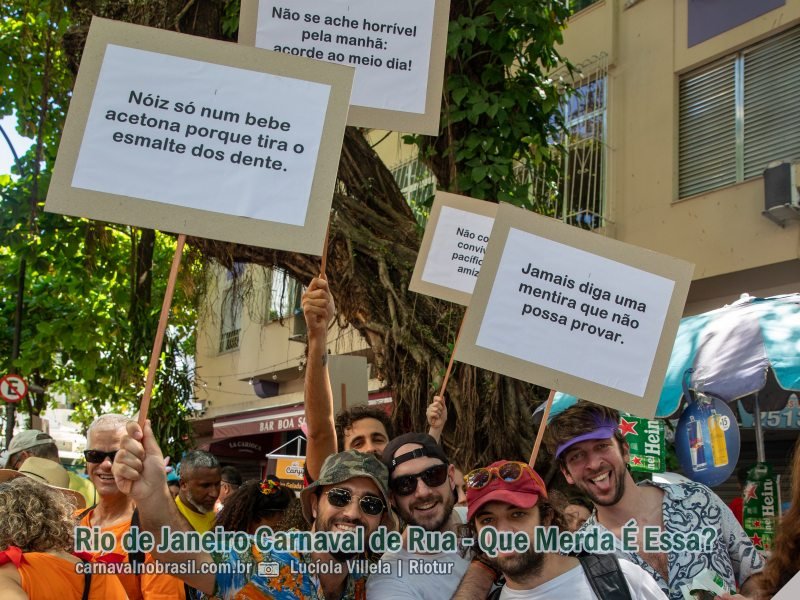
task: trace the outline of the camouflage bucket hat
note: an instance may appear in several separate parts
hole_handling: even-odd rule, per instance
[[[381,523],[390,529],[394,529],[394,521],[391,514],[388,485],[388,471],[385,465],[372,454],[367,454],[354,450],[350,450],[333,454],[326,459],[321,469],[319,478],[303,489],[300,494],[303,515],[308,522],[312,523],[314,519],[311,509],[311,497],[317,493],[317,489],[325,486],[339,484],[353,478],[364,477],[371,479],[375,483],[386,506]]]

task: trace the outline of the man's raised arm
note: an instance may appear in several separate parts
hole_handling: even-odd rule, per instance
[[[136,422],[131,421],[127,425],[127,435],[123,437],[120,449],[117,454],[112,469],[116,483],[120,490],[134,499],[138,508],[141,528],[152,533],[155,539],[156,549],[162,544],[162,527],[167,526],[173,532],[192,531],[179,512],[167,488],[163,454],[154,437],[149,420],[143,432]],[[206,552],[193,553],[168,551],[160,552],[154,550],[152,554],[158,561],[169,563],[184,563],[192,559],[196,566],[196,572],[176,575],[193,587],[209,595],[214,594],[215,576],[210,573],[200,574],[202,563],[214,563],[211,555]]]
[[[305,378],[305,414],[308,437],[306,460],[306,468],[309,476],[316,481],[324,461],[328,456],[337,452],[337,442],[334,423],[333,397],[327,365],[327,339],[328,327],[335,314],[335,305],[326,280],[314,277],[303,296],[302,305],[307,327],[308,343],[308,355]]]

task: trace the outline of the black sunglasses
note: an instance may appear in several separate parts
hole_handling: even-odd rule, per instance
[[[368,515],[375,516],[381,514],[385,509],[385,505],[382,499],[376,496],[364,496],[360,497],[356,496],[346,489],[340,488],[333,488],[326,493],[329,503],[334,506],[341,508],[350,504],[353,500],[354,496],[359,498],[359,505],[362,512]]]
[[[99,464],[104,462],[106,458],[110,459],[111,463],[113,463],[118,450],[107,452],[99,450],[84,450],[83,455],[84,453],[85,460],[89,463],[94,463]]]
[[[425,470],[420,473],[400,476],[390,480],[389,484],[392,491],[399,496],[405,496],[413,494],[417,488],[419,478],[429,487],[433,488],[444,484],[448,477],[448,464],[440,464],[431,467]]]

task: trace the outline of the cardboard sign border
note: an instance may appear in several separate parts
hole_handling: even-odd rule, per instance
[[[442,207],[448,207],[489,217],[495,219],[499,205],[493,202],[450,193],[437,190],[425,230],[415,266],[409,285],[409,290],[465,306],[469,306],[472,294],[441,285],[428,282],[421,279],[426,265],[441,213]]]
[[[354,69],[338,65],[324,65],[309,59],[288,56],[210,39],[93,17],[62,136],[45,207],[49,212],[125,224],[223,241],[317,255],[322,253],[344,133]],[[326,84],[331,87],[304,227],[209,211],[127,196],[72,187],[72,181],[106,49],[109,44],[204,62]]]
[[[461,331],[461,338],[455,354],[457,360],[551,389],[557,390],[642,417],[650,418],[654,417],[694,269],[694,265],[678,259],[595,234],[508,204],[502,204],[499,208],[479,277]],[[675,283],[643,396],[638,396],[585,379],[476,345],[477,338],[511,227],[560,243],[669,279]]]
[[[355,105],[351,105],[346,125],[361,127],[435,136],[439,133],[445,60],[450,8],[450,0],[433,0],[435,4],[425,108],[425,113],[415,113]],[[257,33],[258,11],[259,0],[241,0],[238,40],[240,44],[255,46]],[[324,62],[329,65],[334,63]]]

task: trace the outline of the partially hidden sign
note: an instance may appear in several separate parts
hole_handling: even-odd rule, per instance
[[[461,337],[455,359],[644,417],[654,415],[694,267],[689,263],[610,239],[504,203],[499,208],[485,256],[461,332]]]
[[[321,255],[339,158],[353,77],[353,69],[202,38],[95,18],[86,44],[46,204],[49,211],[239,243]]]
[[[494,203],[453,194],[437,191],[409,287],[413,291],[468,306],[482,264],[498,205]]]
[[[348,121],[348,125],[438,135],[450,0],[243,0],[240,15],[239,42],[287,54],[356,67],[356,72]]]

